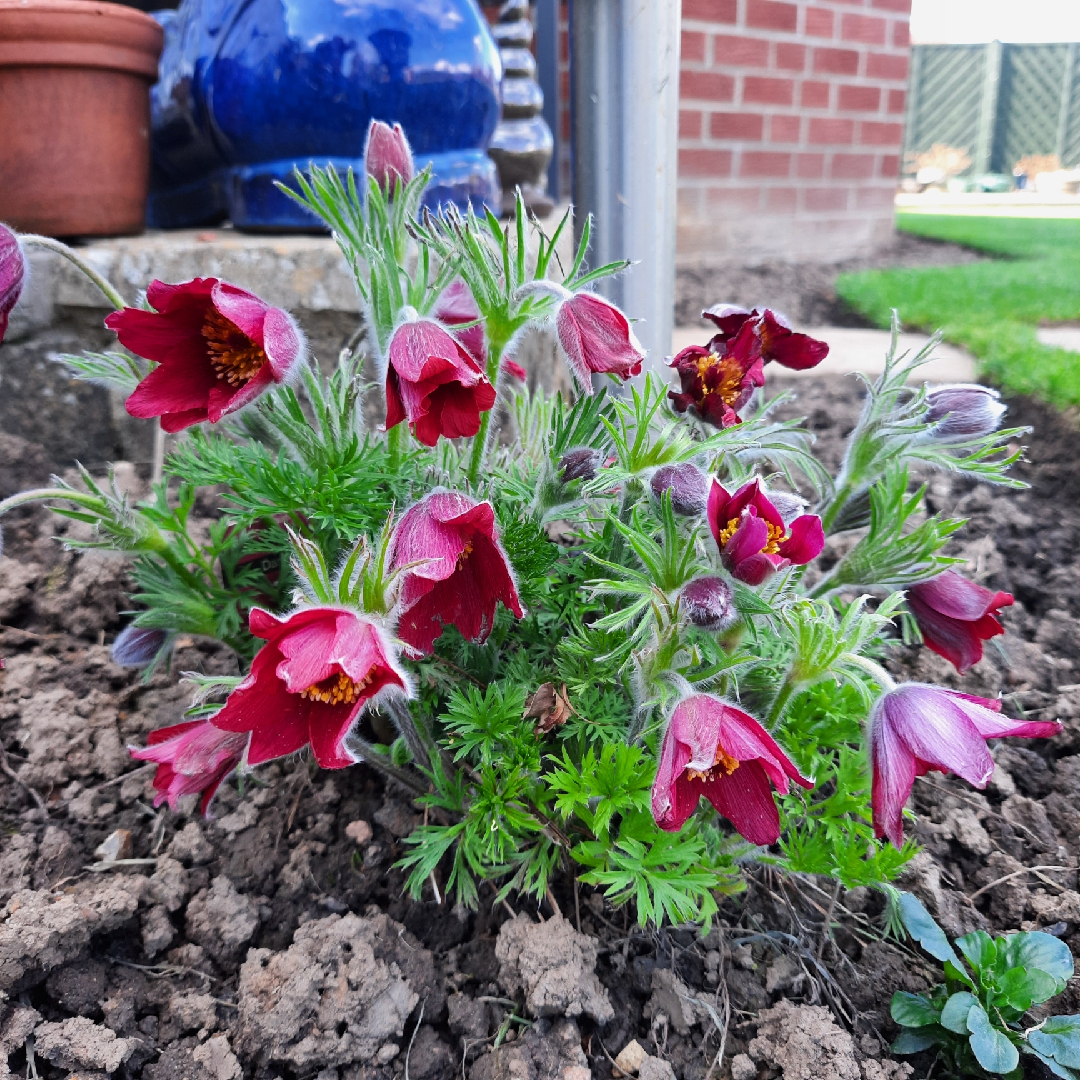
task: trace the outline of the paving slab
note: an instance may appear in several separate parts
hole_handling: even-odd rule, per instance
[[[810,375],[845,375],[858,372],[873,376],[882,373],[890,342],[890,332],[873,329],[825,326],[805,329],[807,333],[828,343],[831,350],[823,362],[809,372],[783,372],[785,376],[800,378]],[[939,343],[930,362],[918,369],[912,382],[952,383],[977,381],[975,359],[963,350],[951,345]],[[675,330],[673,344],[674,353],[691,344],[704,344],[709,338],[709,327],[680,327]],[[900,336],[900,350],[916,352],[927,344],[930,335],[903,332]]]
[[[1080,353],[1080,326],[1056,326],[1054,327],[1040,327],[1036,329],[1036,337],[1039,342],[1046,345],[1065,349]]]

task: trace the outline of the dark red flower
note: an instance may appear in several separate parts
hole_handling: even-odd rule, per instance
[[[288,312],[270,306],[250,292],[210,277],[173,285],[154,280],[147,289],[147,299],[154,311],[130,308],[110,314],[104,322],[129,350],[157,364],[125,402],[128,413],[139,418],[161,417],[162,428],[172,433],[207,420],[212,423],[248,404],[272,385],[286,381],[303,361],[304,343],[300,330]]]
[[[690,346],[682,350],[669,364],[678,372],[682,392],[669,391],[668,395],[678,413],[690,410],[703,420],[723,429],[742,422],[737,412],[746,405],[756,387],[763,386],[765,381],[759,341],[752,326],[747,324],[733,337],[723,341],[717,334],[708,347]]]
[[[747,325],[751,326],[760,342],[760,354],[764,362],[774,361],[793,370],[804,370],[815,367],[827,356],[829,349],[827,343],[793,331],[784,316],[768,308],[759,313],[757,308],[749,310],[732,305],[717,305],[702,312],[702,317],[711,320],[718,328],[719,332],[710,343],[710,347],[733,338]]]
[[[4,337],[8,326],[9,316],[19,299],[26,276],[26,261],[16,234],[0,223],[0,342]]]
[[[639,374],[645,355],[625,316],[617,307],[601,297],[587,292],[579,292],[560,303],[555,316],[557,337],[573,373],[584,390],[591,391],[591,374],[613,374],[624,380]]]
[[[155,807],[166,800],[173,811],[180,797],[202,792],[200,810],[205,815],[212,799],[223,779],[236,768],[242,759],[248,740],[247,733],[240,734],[222,730],[205,719],[179,724],[156,730],[148,736],[146,748],[129,748],[132,757],[158,763],[153,783],[157,793],[154,802]]]
[[[429,654],[445,623],[453,625],[470,641],[484,641],[493,625],[497,605],[500,601],[520,619],[524,615],[509,562],[498,538],[492,505],[456,492],[438,490],[428,495],[403,515],[393,538],[392,565],[398,569],[417,563],[405,573],[400,595],[398,636],[420,654]]]
[[[751,481],[731,496],[715,479],[710,490],[707,513],[710,528],[721,552],[721,559],[726,569],[737,579],[752,585],[759,584],[776,571],[792,564],[804,565],[820,554],[825,542],[820,517],[803,513],[788,525],[763,491],[758,480]]]
[[[439,296],[433,314],[436,320],[451,330],[453,335],[468,351],[481,366],[486,364],[485,332],[479,309],[467,284],[458,277]],[[475,321],[476,325],[457,328]]]
[[[256,655],[247,678],[230,694],[223,709],[212,718],[215,726],[228,731],[252,733],[248,761],[253,765],[298,751],[309,744],[321,768],[342,768],[355,762],[344,742],[365,704],[388,687],[406,693],[409,686],[385,635],[372,621],[354,611],[328,607],[310,607],[282,618],[256,608],[249,615],[249,628],[255,636],[268,641]]]
[[[977,788],[985,788],[994,770],[994,761],[986,745],[987,739],[1007,737],[1048,738],[1061,732],[1060,722],[1019,721],[1000,715],[1001,703],[926,684],[905,683],[882,695],[870,715],[870,748],[873,771],[872,788],[872,813],[876,836],[886,836],[898,849],[903,843],[902,812],[916,777],[933,769],[958,775]]]
[[[364,161],[366,174],[375,179],[384,195],[392,197],[397,180],[404,186],[414,177],[414,167],[411,148],[400,124],[396,123],[391,127],[383,121],[373,120],[370,125],[364,153]]]
[[[951,662],[962,675],[983,657],[983,641],[1005,633],[998,617],[1000,609],[1014,604],[1014,596],[1005,592],[994,592],[968,580],[954,570],[947,570],[936,577],[908,588],[905,601],[916,621],[926,646]]]
[[[774,844],[779,837],[779,813],[769,783],[786,795],[791,780],[809,789],[814,781],[805,779],[764,728],[748,714],[711,695],[696,694],[682,700],[675,709],[662,741],[659,763],[652,790],[652,814],[660,828],[670,832],[680,830],[704,796],[723,817],[727,818],[744,838],[757,845]]]
[[[406,419],[416,439],[428,446],[435,446],[440,435],[450,438],[473,436],[480,430],[481,413],[492,409],[497,392],[487,379],[479,363],[463,345],[437,323],[426,318],[403,322],[393,333],[387,351],[388,364],[386,382],[387,430]]]

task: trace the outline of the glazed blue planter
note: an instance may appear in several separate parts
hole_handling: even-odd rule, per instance
[[[500,205],[496,170],[486,151],[499,118],[501,63],[497,48],[475,0],[184,0],[178,12],[157,13],[167,33],[159,80],[152,92],[152,174],[148,221],[153,227],[174,228],[214,223],[227,217],[242,229],[308,229],[318,226],[315,218],[275,188],[274,181],[291,182],[293,169],[314,162],[363,172],[363,149],[370,120],[400,122],[410,140],[418,168],[431,162],[435,176],[425,195],[425,204]]]

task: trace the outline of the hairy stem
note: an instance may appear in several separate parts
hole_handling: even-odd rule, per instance
[[[491,419],[494,408],[483,413],[478,433],[474,436],[467,476],[470,483],[474,488],[477,484],[481,468],[485,459],[489,440]],[[489,381],[493,386],[497,385],[502,351],[505,344],[488,340],[489,355],[486,373]]]
[[[348,747],[358,754],[363,762],[389,779],[393,780],[418,796],[427,793],[428,787],[421,779],[392,764],[369,743],[354,733],[349,736],[347,742]]]
[[[765,727],[771,732],[779,722],[785,709],[800,685],[799,680],[793,678],[790,671],[777,694],[770,708]]]
[[[840,512],[853,493],[854,486],[850,481],[846,481],[836,491],[833,498],[822,514],[821,519],[823,531],[828,535]]]
[[[387,431],[388,469],[392,475],[398,472],[402,450],[403,436],[403,427],[400,422]]]
[[[25,244],[36,246],[56,253],[65,258],[80,270],[102,293],[117,311],[124,309],[127,305],[113,285],[87,262],[68,246],[52,238],[34,234],[22,234],[19,239]]]

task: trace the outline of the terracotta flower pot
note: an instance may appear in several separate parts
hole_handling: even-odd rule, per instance
[[[163,29],[149,15],[119,5],[88,0],[0,0],[0,219],[20,230],[59,236],[126,234],[142,231],[149,178],[149,87],[157,79],[157,65],[164,41]]]

